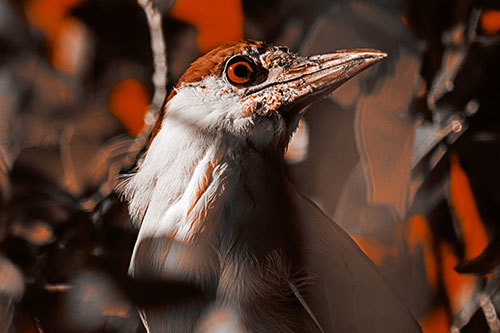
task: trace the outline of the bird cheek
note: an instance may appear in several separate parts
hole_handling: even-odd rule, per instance
[[[266,111],[264,110],[265,106],[263,106],[261,102],[260,102],[255,99],[251,98],[245,102],[242,110],[241,117],[242,119],[247,118],[252,118],[256,115],[260,115],[265,114]]]
[[[278,90],[273,87],[264,90],[261,92],[247,97],[243,104],[244,105],[242,115],[242,117],[261,115],[261,116],[266,115],[271,112],[277,110],[282,105],[284,100],[282,91]]]

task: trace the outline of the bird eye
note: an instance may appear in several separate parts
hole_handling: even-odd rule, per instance
[[[226,70],[226,75],[230,83],[236,85],[243,85],[248,83],[253,80],[255,72],[253,63],[249,60],[243,57],[235,57],[229,61]]]

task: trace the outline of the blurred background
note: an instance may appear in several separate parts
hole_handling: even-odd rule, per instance
[[[421,324],[424,332],[500,332],[498,313],[500,302],[500,93],[500,2],[496,0],[115,0],[0,0],[0,332],[145,332],[135,306],[159,302],[180,302],[200,294],[189,286],[174,283],[160,286],[129,280],[126,272],[137,231],[128,219],[126,206],[113,191],[121,174],[133,167],[165,94],[164,83],[170,89],[192,61],[220,43],[247,38],[283,45],[306,56],[346,48],[374,48],[387,52],[390,56],[310,108],[286,155],[292,181],[340,224],[372,259]]]

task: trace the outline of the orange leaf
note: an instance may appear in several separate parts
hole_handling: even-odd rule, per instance
[[[192,25],[197,29],[197,41],[198,49],[203,53],[208,51],[221,43],[239,40],[243,38],[243,10],[240,0],[214,0],[210,1],[202,0],[177,0],[169,13],[169,16]]]
[[[497,34],[500,30],[500,10],[484,10],[481,15],[480,20],[480,24],[481,28],[487,36],[488,35],[493,35]]]
[[[148,91],[143,83],[133,78],[126,78],[116,83],[109,96],[109,107],[112,114],[118,118],[127,131],[130,136],[135,137],[140,133],[144,126],[144,117],[148,109],[150,98]]]
[[[479,255],[488,244],[488,240],[482,219],[479,214],[471,187],[467,175],[461,167],[457,156],[451,154],[450,159],[450,193],[451,203],[461,228],[462,235],[465,247],[465,259],[471,259]]]

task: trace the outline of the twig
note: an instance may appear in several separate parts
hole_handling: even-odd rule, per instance
[[[162,17],[151,0],[138,0],[138,4],[142,7],[146,15],[151,37],[151,47],[153,55],[153,62],[154,70],[152,78],[154,86],[154,93],[150,107],[145,117],[145,127],[142,133],[148,133],[158,117],[160,109],[166,97],[167,70],[166,51],[166,46],[162,30]]]

